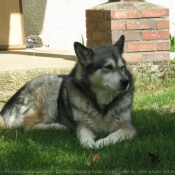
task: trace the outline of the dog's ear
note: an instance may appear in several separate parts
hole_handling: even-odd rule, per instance
[[[114,45],[115,46],[119,48],[120,53],[123,53],[123,49],[125,40],[125,36],[123,34],[119,39]]]
[[[74,45],[74,49],[76,54],[78,58],[78,60],[83,67],[84,65],[84,67],[92,63],[93,54],[94,54],[92,50],[88,48],[87,48],[83,45],[78,42],[75,42]]]

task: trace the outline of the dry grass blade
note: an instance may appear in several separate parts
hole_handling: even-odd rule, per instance
[[[88,163],[86,164],[90,165],[100,160],[101,157],[100,154],[97,154],[93,156],[92,160],[88,161]]]

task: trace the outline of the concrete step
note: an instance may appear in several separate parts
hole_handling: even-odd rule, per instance
[[[9,98],[21,87],[26,83],[32,79],[39,75],[46,74],[60,74],[60,75],[69,73],[71,69],[72,69],[76,62],[76,57],[74,53],[75,52],[70,52],[50,49],[48,48],[42,48],[40,49],[32,49],[13,51],[0,51],[0,109],[1,111],[2,107]]]

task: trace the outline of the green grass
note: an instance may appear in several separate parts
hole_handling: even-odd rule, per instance
[[[75,134],[68,131],[58,131],[54,130],[42,131],[34,131],[26,132],[22,129],[0,130],[0,174],[28,174],[26,175],[38,174],[113,174],[117,175],[122,174],[130,174],[134,175],[141,174],[175,174],[175,109],[175,75],[173,72],[168,74],[163,78],[154,78],[151,76],[145,76],[137,78],[135,82],[135,91],[133,111],[133,121],[138,133],[136,137],[132,140],[125,141],[96,150],[90,150],[82,148],[79,143]],[[153,154],[153,160],[149,157],[149,153]],[[156,162],[156,158],[161,161]]]

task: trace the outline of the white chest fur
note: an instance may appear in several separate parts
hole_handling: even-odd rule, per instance
[[[91,101],[83,96],[72,93],[70,95],[70,100],[74,119],[79,125],[79,123],[87,126],[94,130],[97,133],[101,132],[110,133],[115,131],[120,128],[119,127],[122,122],[131,118],[130,114],[131,112],[131,106],[132,98],[130,94],[129,94],[118,101],[111,107],[107,111],[105,115],[102,114],[96,109]]]

